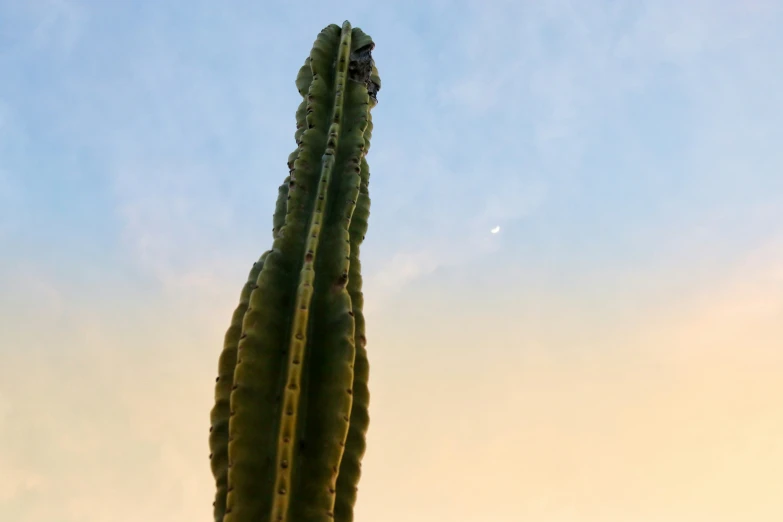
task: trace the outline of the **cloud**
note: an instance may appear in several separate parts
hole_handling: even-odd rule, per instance
[[[485,512],[500,520],[526,516],[549,521],[572,514],[587,522],[635,519],[738,521],[749,505],[760,518],[776,514],[774,478],[783,457],[775,438],[783,426],[777,402],[781,361],[779,352],[783,251],[779,237],[748,253],[731,272],[688,295],[678,295],[622,319],[600,315],[601,305],[576,291],[548,298],[571,306],[552,306],[533,287],[515,296],[514,306],[503,306],[505,297],[463,299],[456,307],[454,289],[433,289],[438,295],[404,293],[391,309],[373,319],[373,420],[357,515],[395,521],[407,511],[414,521],[448,517],[468,519]],[[3,284],[16,296],[25,288],[29,298],[4,314],[4,363],[0,369],[0,460],[4,470],[3,512],[22,520],[137,520],[142,516],[184,520],[209,512],[211,489],[206,446],[207,419],[219,341],[231,307],[228,302],[186,303],[179,300],[129,300],[124,292],[112,301],[76,298],[78,291],[36,273],[37,287],[28,278],[14,276],[15,285]],[[425,256],[398,257],[395,262],[401,275],[433,266]],[[586,345],[586,354],[580,357],[574,347]],[[502,293],[504,289],[488,288],[485,295]],[[388,505],[390,493],[399,501]]]
[[[23,212],[24,192],[23,186],[20,180],[22,174],[17,171],[18,167],[17,158],[27,149],[28,143],[27,137],[20,123],[15,116],[12,108],[0,98],[0,240],[18,229],[17,221]]]
[[[640,306],[650,295],[637,294],[633,312],[622,316],[603,313],[611,295],[598,300],[576,289],[546,296],[546,290],[514,284],[509,297],[499,287],[469,294],[441,287],[399,299],[385,319],[394,326],[378,325],[373,339],[373,426],[360,497],[360,513],[367,517],[381,504],[390,520],[408,512],[414,521],[438,518],[470,519],[487,515],[499,520],[580,520],[584,521],[657,520],[740,521],[751,511],[758,520],[779,517],[777,469],[783,464],[783,446],[777,442],[783,423],[776,399],[780,392],[779,373],[783,365],[778,341],[783,336],[779,241],[775,241],[746,256],[728,272],[695,289]],[[390,494],[402,500],[393,506],[383,502]],[[414,466],[416,477],[402,480]]]
[[[774,39],[780,9],[773,2],[616,4],[475,2],[405,11],[361,6],[362,26],[376,37],[384,87],[370,156],[373,208],[363,259],[368,312],[372,317],[373,418],[358,517],[378,520],[481,519],[604,522],[616,520],[725,521],[779,519],[777,473],[783,462],[779,398],[782,274],[779,131],[781,70]],[[0,231],[12,255],[3,263],[0,392],[0,511],[17,521],[192,520],[209,512],[212,491],[206,434],[214,373],[222,337],[250,265],[270,243],[272,204],[293,143],[294,77],[327,8],[268,12],[248,4],[218,15],[200,5],[184,11],[157,6],[136,14],[66,1],[2,9],[15,41],[2,63],[28,65],[9,69],[49,75],[32,90],[21,73],[0,86]],[[34,241],[25,216],[39,212],[49,224],[68,217],[39,203],[51,191],[37,176],[35,156],[60,165],[64,158],[86,158],[69,189],[104,186],[114,214],[97,212],[90,219],[118,222],[107,238],[89,239],[113,264],[85,263],[81,280],[59,265],[64,254],[46,244],[39,259],[16,252]],[[420,284],[447,267],[460,285]],[[491,259],[504,268],[502,278],[485,267]],[[501,238],[486,234],[501,225]]]
[[[199,307],[182,313],[183,302],[155,303],[128,299],[128,292],[111,299],[90,299],[39,273],[34,286],[25,278],[4,286],[15,296],[28,296],[4,304],[3,360],[0,389],[0,463],[4,468],[2,512],[19,520],[137,520],[139,516],[162,516],[171,519],[208,511],[210,499],[206,437],[213,368],[219,349],[220,332],[211,330],[215,318],[199,321]],[[211,303],[210,316],[227,309],[225,303]],[[152,489],[161,494],[140,504],[135,499],[149,496]],[[223,329],[229,313],[223,313]]]
[[[415,176],[420,179],[430,176],[435,187],[430,192],[423,188],[422,192],[432,194],[434,201],[416,202],[416,206],[424,205],[428,212],[414,216],[421,221],[415,240],[393,242],[391,247],[379,241],[363,247],[362,253],[365,270],[365,294],[373,297],[367,300],[368,311],[382,309],[388,300],[417,280],[426,276],[443,267],[457,267],[467,265],[498,250],[499,244],[486,235],[486,231],[495,226],[504,226],[529,216],[544,200],[546,193],[544,184],[528,175],[523,176],[497,169],[487,175],[449,171],[439,160],[417,161],[422,176]],[[486,184],[495,187],[488,196],[477,197],[474,204],[461,203],[458,211],[452,201],[464,201],[459,191],[471,189],[455,183],[449,187],[449,181],[465,176],[476,179],[484,177]],[[370,230],[370,242],[374,239]]]
[[[60,55],[67,55],[76,44],[89,19],[88,10],[79,2],[68,0],[32,0],[23,4],[10,5],[4,5],[2,9],[8,20],[12,20],[13,35],[19,39],[15,41],[15,50],[23,52],[37,52],[44,50],[52,51]]]

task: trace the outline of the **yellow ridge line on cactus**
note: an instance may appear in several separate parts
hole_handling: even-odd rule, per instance
[[[322,159],[322,167],[312,220],[310,224],[303,265],[297,292],[292,331],[289,347],[286,383],[284,391],[276,463],[275,497],[272,506],[272,522],[288,522],[288,517],[293,464],[292,460],[295,438],[302,377],[302,370],[307,342],[309,311],[312,299],[315,275],[314,266],[320,235],[322,221],[327,201],[327,194],[335,159],[343,108],[343,96],[348,78],[348,69],[351,47],[351,27],[348,21],[343,23],[338,55],[335,80],[336,88],[332,120],[329,130],[326,150]]]

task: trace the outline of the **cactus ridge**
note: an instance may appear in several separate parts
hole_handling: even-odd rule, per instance
[[[213,506],[213,516],[216,521],[222,522],[226,507],[226,498],[228,490],[228,451],[230,404],[230,396],[233,383],[237,357],[237,351],[242,331],[242,321],[249,305],[250,295],[255,288],[257,279],[263,267],[264,262],[270,251],[266,251],[252,266],[246,282],[241,291],[239,303],[232,316],[232,320],[224,338],[224,346],[219,358],[218,367],[218,375],[215,386],[215,404],[210,413],[211,425],[209,439],[211,467],[217,489]],[[279,188],[273,221],[273,237],[277,235],[284,222],[288,191],[289,177],[287,177]]]
[[[335,510],[335,521],[340,522],[353,522],[353,510],[357,497],[357,488],[361,473],[361,461],[366,448],[366,435],[369,425],[369,365],[366,349],[365,322],[363,312],[363,302],[361,268],[359,257],[359,248],[367,231],[370,206],[369,189],[369,167],[365,159],[362,159],[360,193],[352,219],[350,231],[351,240],[350,269],[347,288],[350,296],[353,309],[355,328],[354,342],[355,352],[353,390],[353,400],[345,449],[338,474]],[[370,121],[365,137],[368,142],[372,125]]]
[[[252,268],[229,326],[220,358],[210,433],[211,465],[217,488],[214,506],[215,522],[351,522],[369,418],[368,366],[358,250],[366,232],[369,213],[369,170],[366,159],[372,128],[370,109],[376,104],[380,81],[370,53],[375,45],[367,34],[345,22],[322,29],[295,81],[302,100],[296,112],[296,149],[288,158],[289,175],[279,189],[273,220],[273,245]]]

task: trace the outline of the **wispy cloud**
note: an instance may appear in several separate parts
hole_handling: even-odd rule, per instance
[[[326,4],[275,7],[242,2],[218,11],[210,3],[91,3],[59,0],[0,4],[1,67],[6,73],[0,86],[0,338],[0,512],[22,522],[162,519],[187,521],[208,513],[212,487],[207,462],[207,424],[216,362],[224,330],[250,265],[269,245],[273,202],[294,142],[295,75],[320,27],[347,17],[374,35],[383,82],[370,155],[372,214],[362,257],[371,327],[373,418],[358,518],[462,521],[476,519],[606,522],[615,520],[726,521],[778,519],[776,469],[781,466],[779,396],[783,210],[781,135],[783,62],[779,55],[780,2],[443,2],[345,6],[345,17]]]

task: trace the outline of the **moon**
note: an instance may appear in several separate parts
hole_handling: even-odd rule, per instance
[[[493,234],[497,234],[500,230],[500,226],[497,226],[490,230],[490,232]]]

